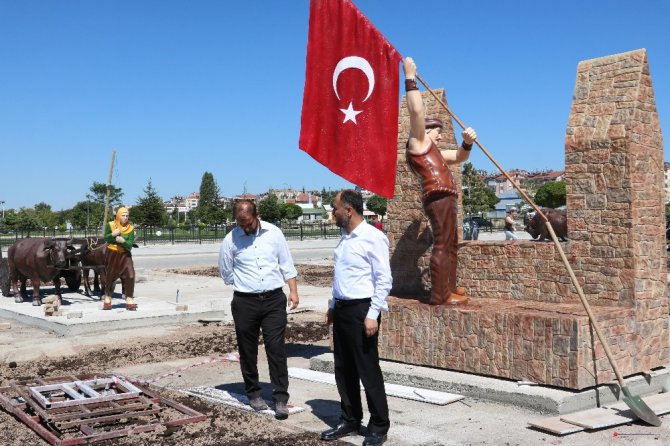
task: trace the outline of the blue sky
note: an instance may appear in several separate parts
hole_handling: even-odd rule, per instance
[[[125,203],[134,204],[150,180],[163,198],[197,192],[203,172],[212,172],[223,194],[259,193],[271,188],[340,188],[349,185],[298,149],[309,8],[308,0],[261,0],[252,2],[164,0],[158,1],[0,0],[0,198],[6,208],[31,207],[43,201],[60,211],[84,200],[93,181],[107,183],[112,149],[118,158],[112,179],[115,186],[123,188]],[[667,136],[670,123],[670,2],[659,0],[474,1],[470,2],[383,0],[353,0],[403,56],[413,56],[423,78],[434,88],[445,87],[449,104],[462,121],[476,129],[483,144],[506,169],[564,168],[563,143],[578,61],[646,47],[661,125]],[[470,157],[477,168],[494,170],[494,166],[479,152]]]

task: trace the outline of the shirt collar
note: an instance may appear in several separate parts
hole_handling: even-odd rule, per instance
[[[270,223],[264,221],[259,218],[258,220],[259,224],[257,228],[256,232],[253,233],[248,235],[250,237],[255,237],[261,235],[262,232],[266,232],[268,230],[266,226]],[[241,236],[247,236],[247,234],[238,225],[234,228],[239,232]]]
[[[366,230],[365,226],[368,226],[368,223],[364,220],[362,220],[351,233],[347,234],[345,230],[344,229],[342,230],[344,235],[349,238],[356,237],[360,236],[362,232]]]

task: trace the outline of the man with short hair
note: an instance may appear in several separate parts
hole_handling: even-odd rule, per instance
[[[237,225],[223,240],[219,256],[219,271],[225,283],[235,287],[231,306],[240,357],[240,365],[245,385],[245,391],[252,408],[257,411],[269,409],[262,397],[257,364],[259,333],[262,331],[273,391],[272,396],[275,403],[275,418],[280,419],[288,418],[288,381],[287,358],[285,347],[285,330],[287,322],[286,306],[290,301],[290,309],[296,308],[299,303],[296,278],[297,274],[285,237],[279,228],[259,218],[255,203],[244,199],[234,205],[234,215]],[[282,288],[285,282],[290,286],[288,300]]]
[[[327,314],[326,321],[333,324],[333,335],[335,378],[341,401],[341,419],[337,426],[322,432],[321,439],[327,441],[336,440],[348,435],[360,433],[363,414],[359,383],[363,382],[370,415],[363,446],[379,446],[385,442],[390,425],[388,407],[382,373],[379,365],[378,344],[378,332],[381,319],[380,312],[388,310],[386,299],[392,286],[392,280],[389,257],[389,243],[385,234],[366,222],[363,217],[363,202],[361,194],[353,190],[343,190],[337,194],[333,204],[333,214],[337,225],[342,231],[342,237],[334,252],[335,267],[333,286],[333,298]]]
[[[412,58],[408,57],[402,62],[405,76],[406,101],[410,119],[410,131],[407,146],[407,161],[410,167],[422,180],[422,199],[424,210],[430,221],[434,239],[430,262],[431,294],[429,303],[433,305],[450,304],[465,304],[468,300],[463,289],[456,289],[457,248],[458,240],[457,225],[457,213],[458,195],[453,176],[449,166],[460,163],[468,159],[474,142],[477,136],[472,128],[465,129],[462,133],[463,142],[457,150],[440,150],[438,146],[442,139],[441,133],[443,126],[442,121],[436,118],[426,118],[424,108],[423,100],[416,83],[417,68]]]

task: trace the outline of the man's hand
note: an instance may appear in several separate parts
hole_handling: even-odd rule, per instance
[[[297,291],[292,291],[289,293],[288,300],[288,304],[289,310],[294,310],[292,309],[298,308],[297,307],[299,303],[299,297]]]
[[[120,229],[116,228],[118,229],[113,230],[111,234],[112,234],[112,236],[116,237],[120,235],[121,233]]]
[[[469,145],[473,143],[477,138],[477,134],[476,133],[471,127],[469,127],[464,130],[463,129],[462,135],[463,141],[464,143]]]
[[[117,243],[122,244],[126,241],[125,240],[123,237],[119,236],[118,235],[115,239]]]
[[[325,317],[325,321],[327,325],[331,325],[333,322],[333,310],[330,308],[329,308],[326,313]]]
[[[371,337],[375,335],[377,333],[378,329],[378,323],[376,319],[365,318],[364,323],[365,333],[367,337]]]
[[[417,69],[416,65],[411,57],[406,57],[403,62],[403,66],[404,74],[406,79],[415,79],[417,71]]]

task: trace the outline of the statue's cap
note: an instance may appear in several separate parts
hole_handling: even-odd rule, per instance
[[[442,129],[444,126],[443,121],[437,118],[431,117],[425,119],[425,128],[427,129],[438,128]]]

